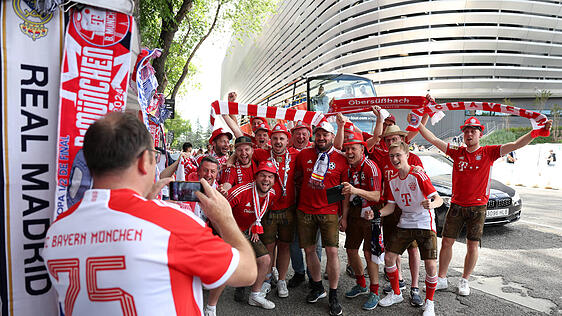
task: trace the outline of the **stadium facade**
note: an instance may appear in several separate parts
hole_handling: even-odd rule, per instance
[[[538,91],[547,90],[552,93],[546,108],[562,100],[562,1],[503,0],[491,1],[465,0],[358,1],[336,0],[282,0],[276,14],[270,18],[261,34],[253,40],[246,40],[243,46],[236,42],[223,61],[221,95],[226,96],[227,91],[238,91],[239,101],[252,103],[297,78],[313,74],[335,72],[360,74],[373,80],[378,96],[405,95],[425,95],[428,91],[438,102],[448,100],[473,100],[503,102],[507,97],[517,106],[530,108]],[[449,116],[440,132],[450,129],[464,119],[466,113],[455,113]],[[514,118],[512,123],[528,125],[528,121]]]

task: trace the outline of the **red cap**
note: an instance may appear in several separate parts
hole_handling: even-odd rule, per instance
[[[265,160],[260,163],[257,169],[254,174],[255,177],[259,172],[264,171],[266,171],[272,173],[277,176],[277,169],[273,163],[273,162],[269,160]]]
[[[278,123],[273,128],[269,133],[270,138],[274,133],[284,133],[290,140],[291,136],[291,135],[284,124]]]
[[[474,117],[470,117],[465,121],[464,125],[461,125],[460,128],[462,130],[466,127],[473,127],[480,128],[482,132],[483,131],[485,127],[482,125],[478,119]]]
[[[343,146],[346,146],[355,144],[359,144],[364,146],[367,147],[367,145],[363,137],[362,132],[355,132],[354,127],[352,123],[346,123],[345,127],[344,128],[344,142]]]
[[[269,132],[270,129],[266,119],[261,117],[253,117],[250,121],[251,125],[252,124],[252,128],[254,133],[261,129],[263,129]],[[262,121],[261,122],[254,130],[253,124],[253,121],[257,119]]]
[[[227,135],[227,136],[230,141],[233,137],[233,135],[229,132],[225,130],[222,128],[218,128],[212,132],[212,134],[209,140],[209,142],[211,145],[215,138],[216,138],[221,135]]]
[[[294,133],[296,129],[304,128],[308,129],[311,134],[312,134],[312,130],[311,126],[305,123],[300,120],[296,122],[295,126],[291,129],[291,133]]]
[[[394,115],[390,113],[389,112],[389,116],[385,118],[385,120],[389,120],[393,122],[395,125],[396,123],[396,119]]]

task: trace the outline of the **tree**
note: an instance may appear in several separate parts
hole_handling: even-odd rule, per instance
[[[162,48],[162,56],[153,61],[153,65],[159,85],[158,91],[173,99],[180,91],[183,82],[195,73],[196,67],[191,62],[194,55],[211,33],[224,30],[226,26],[230,26],[234,32],[234,36],[239,40],[247,36],[260,32],[264,21],[275,10],[277,0],[140,0],[139,11],[140,31],[143,45],[152,48]]]
[[[535,97],[534,104],[537,108],[537,112],[541,112],[544,110],[546,103],[552,94],[549,90],[543,89],[541,90],[537,90],[535,93]]]
[[[180,116],[176,114],[174,119],[169,119],[164,122],[164,126],[167,133],[173,132],[173,138],[170,145],[170,148],[180,148],[184,141],[188,141],[188,136],[192,129],[190,122],[181,118]]]

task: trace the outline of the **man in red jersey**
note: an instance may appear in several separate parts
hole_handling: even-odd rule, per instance
[[[252,287],[248,302],[251,306],[259,306],[267,309],[271,309],[275,308],[275,304],[264,297],[260,291],[266,276],[270,268],[270,256],[267,249],[258,236],[264,233],[262,222],[264,216],[270,206],[278,197],[275,190],[272,188],[276,179],[277,171],[274,165],[271,161],[263,161],[258,167],[255,174],[255,181],[249,183],[236,185],[229,193],[228,200],[233,210],[233,214],[240,229],[250,241],[255,253],[258,269],[258,275]]]
[[[385,250],[385,269],[389,277],[393,290],[379,302],[381,306],[386,307],[403,301],[403,297],[400,289],[396,264],[396,257],[400,256],[414,239],[420,245],[418,248],[425,263],[426,275],[426,298],[423,316],[435,316],[433,298],[437,282],[436,268],[437,250],[437,240],[435,226],[435,217],[434,208],[441,206],[443,202],[442,198],[438,195],[429,178],[423,171],[418,171],[408,163],[409,148],[405,142],[400,141],[389,145],[389,154],[392,164],[399,172],[387,181],[388,185],[386,192],[387,203],[381,210],[381,216],[387,216],[396,210],[398,205],[402,211],[396,233],[391,237]]]
[[[252,130],[254,134],[254,145],[258,148],[264,149],[268,149],[270,140],[269,136],[270,128],[265,118],[258,117],[254,117],[251,121],[252,126]]]
[[[109,315],[122,314],[171,315],[202,314],[202,286],[213,288],[223,285],[244,286],[254,282],[257,272],[253,251],[237,227],[227,201],[201,179],[206,194],[196,193],[207,216],[221,233],[223,240],[212,234],[210,229],[198,218],[190,213],[185,213],[171,205],[158,200],[150,200],[169,179],[159,181],[160,186],[154,186],[155,166],[153,140],[143,123],[132,115],[114,111],[91,125],[85,136],[83,149],[85,158],[94,180],[93,189],[86,191],[83,199],[60,216],[49,228],[45,241],[43,256],[53,285],[58,294],[59,308],[67,315]],[[72,245],[67,236],[74,236]]]
[[[366,144],[363,139],[362,134],[354,130],[353,124],[349,122],[342,126],[338,119],[338,129],[345,129],[345,141],[343,145],[346,157],[350,167],[348,171],[349,182],[344,182],[343,192],[346,196],[346,203],[350,204],[347,221],[346,237],[345,246],[349,261],[356,279],[356,285],[344,295],[348,298],[353,298],[363,294],[369,294],[367,300],[361,307],[366,310],[372,310],[377,306],[379,299],[378,257],[383,253],[379,211],[381,207],[379,201],[382,184],[382,177],[378,166],[366,157],[364,153]],[[370,281],[370,289],[367,288],[359,251],[362,243]],[[367,219],[369,214],[373,214],[372,219]],[[372,254],[376,257],[377,262],[373,261]],[[374,245],[370,244],[373,239]],[[372,246],[375,248],[373,253]]]
[[[442,234],[443,238],[439,258],[439,269],[437,290],[448,288],[447,272],[449,264],[452,258],[452,247],[462,228],[466,223],[467,229],[467,251],[463,273],[458,286],[458,294],[464,296],[470,295],[468,280],[476,264],[478,257],[478,246],[482,236],[490,190],[491,171],[494,161],[508,153],[521,148],[530,143],[533,139],[530,132],[522,136],[513,142],[494,146],[480,146],[479,142],[483,134],[484,127],[477,118],[470,116],[460,128],[463,132],[463,138],[466,146],[459,147],[446,143],[438,138],[421,123],[419,130],[422,136],[440,150],[452,158],[454,162],[452,178],[452,195],[450,208],[447,213]],[[545,129],[550,130],[553,121],[549,120],[545,125]]]
[[[328,204],[326,190],[348,180],[347,170],[349,166],[344,156],[333,148],[335,133],[333,126],[328,121],[324,121],[314,129],[314,148],[303,149],[297,157],[295,176],[297,185],[301,185],[297,213],[298,229],[301,248],[305,250],[307,265],[312,275],[311,285],[312,289],[307,297],[308,303],[315,303],[318,299],[326,297],[326,293],[322,284],[320,264],[315,249],[316,244],[317,230],[321,230],[322,243],[327,255],[327,269],[330,288],[329,299],[331,315],[339,315],[343,313],[337,297],[337,289],[339,278],[339,262],[338,253],[339,237],[338,226],[343,232],[346,228],[347,212],[347,203],[343,203],[341,224],[338,219],[338,213],[340,209],[340,203]]]
[[[283,124],[280,123],[274,126],[270,134],[272,148],[268,150],[256,149],[254,155],[254,159],[259,162],[270,161],[275,165],[279,181],[276,182],[275,189],[280,198],[276,202],[272,204],[263,221],[264,230],[264,234],[260,235],[260,239],[266,246],[273,258],[276,245],[278,249],[277,256],[277,266],[279,274],[279,278],[277,284],[278,296],[283,298],[288,297],[288,290],[286,282],[286,276],[290,260],[289,245],[293,240],[296,224],[295,216],[296,204],[295,198],[296,194],[294,179],[294,175],[296,159],[298,152],[292,148],[287,148],[291,135]]]
[[[247,136],[238,136],[235,141],[235,152],[234,156],[235,160],[234,164],[226,169],[222,174],[220,182],[222,185],[219,191],[226,195],[229,190],[235,185],[248,183],[254,181],[254,174],[257,167],[253,159],[253,155],[254,151],[251,138]]]
[[[310,143],[310,138],[312,131],[311,127],[307,124],[301,121],[297,121],[293,128],[291,128],[292,139],[292,143],[291,147],[295,149],[300,152],[302,149],[313,146],[311,142]]]

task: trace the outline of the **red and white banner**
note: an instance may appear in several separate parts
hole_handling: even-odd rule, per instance
[[[2,186],[0,193],[0,229],[2,236],[0,240],[0,316],[19,316],[36,315],[49,316],[58,315],[56,293],[52,287],[41,255],[45,236],[53,215],[53,197],[55,193],[55,171],[56,141],[62,48],[64,29],[63,12],[58,10],[52,13],[38,14],[22,0],[0,1],[0,42],[2,46],[0,50],[0,98],[1,102],[0,133],[2,152],[0,159],[0,174]]]
[[[441,119],[445,116],[443,111],[447,111],[460,110],[464,111],[469,110],[476,110],[503,113],[522,117],[530,119],[533,130],[531,133],[532,137],[543,136],[550,136],[550,131],[544,128],[548,119],[544,114],[513,106],[496,103],[466,101],[468,102],[452,102],[440,104],[431,104],[419,109],[412,110],[412,120],[414,124],[409,125],[406,129],[410,131],[417,130],[421,121],[421,116],[428,113],[432,118],[432,124],[436,124]]]
[[[87,6],[81,9],[72,11],[65,40],[65,48],[61,78],[59,128],[57,147],[57,185],[55,205],[55,217],[80,200],[85,190],[91,187],[91,178],[81,150],[85,133],[89,126],[109,112],[125,110],[131,55],[130,48],[132,35],[133,18],[125,14]]]
[[[389,96],[387,97],[368,97],[360,98],[338,99],[332,99],[330,103],[330,112],[327,116],[339,113],[346,114],[371,111],[371,106],[379,106],[384,109],[414,109],[422,107],[429,103],[428,97],[416,96]]]
[[[212,103],[210,121],[212,127],[214,124],[216,115],[230,114],[235,115],[245,115],[290,121],[301,121],[310,125],[316,125],[324,119],[324,114],[317,112],[303,110],[286,108],[272,107],[222,101],[216,101]]]

